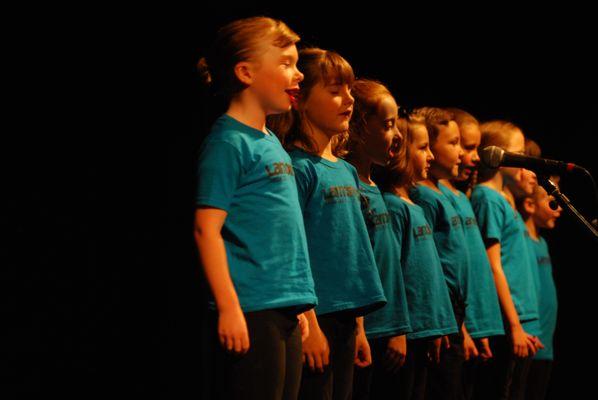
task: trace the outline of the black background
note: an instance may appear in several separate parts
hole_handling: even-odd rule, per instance
[[[380,79],[390,87],[401,105],[455,106],[469,111],[482,121],[502,117],[516,123],[542,146],[545,157],[575,162],[598,174],[595,146],[598,115],[596,94],[595,27],[588,10],[560,9],[464,9],[391,5],[340,4],[336,10],[302,2],[271,7],[245,6],[212,7],[189,13],[187,21],[179,23],[172,42],[152,37],[150,47],[159,42],[173,48],[190,39],[191,57],[188,71],[191,85],[181,94],[161,98],[159,113],[140,112],[128,126],[113,125],[98,132],[88,129],[110,112],[110,107],[78,127],[82,133],[63,141],[51,134],[34,148],[23,136],[24,157],[16,157],[9,167],[21,173],[6,175],[6,206],[2,207],[3,228],[8,227],[1,256],[7,321],[3,337],[2,359],[7,368],[8,387],[22,393],[60,393],[88,399],[102,394],[161,393],[189,392],[184,398],[200,397],[205,389],[200,383],[206,357],[200,346],[203,293],[192,233],[195,154],[204,132],[194,67],[220,26],[237,18],[263,14],[282,19],[303,38],[301,43],[336,50],[352,64],[358,76]],[[550,398],[583,398],[592,391],[597,350],[593,340],[596,277],[595,244],[569,215],[563,215],[555,231],[546,233],[553,259],[560,306],[555,348],[556,360]],[[571,177],[562,180],[562,190],[586,216],[597,212],[590,184],[585,178]],[[159,57],[149,51],[139,55],[137,76]],[[153,89],[154,77],[143,77],[145,89]],[[143,99],[125,98],[132,108]],[[165,126],[155,124],[160,117],[167,120]],[[191,127],[182,122],[191,115]],[[161,33],[160,23],[151,27]]]

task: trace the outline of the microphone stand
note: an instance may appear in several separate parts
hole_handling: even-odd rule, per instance
[[[564,209],[567,209],[571,214],[575,216],[578,221],[587,228],[594,238],[596,240],[598,240],[598,230],[572,205],[570,201],[558,188],[547,176],[539,175],[538,178],[538,183],[546,190],[548,194],[553,196],[558,204]]]

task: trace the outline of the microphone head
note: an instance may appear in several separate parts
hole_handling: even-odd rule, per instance
[[[492,169],[496,169],[501,165],[505,151],[501,148],[496,146],[488,146],[483,149],[479,152],[481,163],[486,167]]]

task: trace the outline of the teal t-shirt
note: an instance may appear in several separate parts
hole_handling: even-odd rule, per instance
[[[464,312],[467,305],[467,280],[469,276],[469,256],[466,249],[465,238],[460,217],[450,201],[445,195],[426,186],[419,184],[410,191],[410,196],[415,203],[421,207],[432,229],[435,243],[440,259],[448,289],[454,304],[460,305]]]
[[[540,333],[540,319],[539,304],[537,296],[538,268],[534,249],[531,244],[529,232],[527,227],[520,213],[518,221],[521,226],[523,231],[526,239],[527,250],[527,254],[531,271],[534,290],[535,290],[536,296],[537,305],[536,306],[538,310],[538,319],[527,321],[522,322],[522,326],[526,332],[532,335],[538,336]]]
[[[465,237],[466,249],[469,255],[470,265],[468,283],[468,302],[465,320],[465,325],[471,337],[475,339],[504,334],[501,310],[490,264],[487,255],[485,246],[470,202],[466,195],[460,192],[456,194],[448,187],[441,184],[439,186],[444,195],[450,200],[461,219]]]
[[[458,331],[448,290],[435,244],[432,231],[421,208],[417,205],[409,203],[400,197],[390,193],[384,193],[383,197],[390,215],[393,229],[401,250],[401,262],[412,332],[407,334],[407,339],[414,339],[447,335]]]
[[[529,243],[535,255],[537,265],[536,286],[539,308],[539,331],[538,336],[545,347],[536,353],[535,359],[550,360],[554,359],[553,341],[554,333],[556,328],[558,304],[556,287],[553,277],[551,260],[547,244],[544,238],[540,237],[536,240],[528,236]]]
[[[310,266],[304,226],[291,161],[273,132],[268,135],[244,124],[225,114],[216,120],[200,149],[198,163],[198,181],[196,204],[225,210],[227,214],[221,233],[224,241],[231,277],[244,312],[287,307],[292,307],[300,311],[312,308],[317,302]]]
[[[411,331],[406,295],[401,266],[401,249],[396,237],[393,232],[390,217],[381,193],[377,186],[372,186],[360,181],[359,187],[362,198],[362,210],[385,295],[388,302],[384,307],[367,315],[364,320],[367,338],[374,338],[400,335]]]
[[[514,304],[521,322],[533,321],[538,319],[538,309],[533,276],[529,260],[525,234],[519,213],[513,209],[505,197],[494,189],[481,185],[477,185],[472,192],[471,202],[482,236],[486,242],[493,240],[500,242],[501,248],[501,262],[509,287]]]
[[[374,256],[361,210],[361,205],[358,186],[359,179],[355,168],[346,161],[339,159],[335,162],[310,154],[299,149],[293,149],[290,153],[293,164],[299,196],[299,201],[303,214],[310,258],[310,262],[318,301],[315,311],[319,315],[342,311],[363,315],[383,306],[386,302]]]

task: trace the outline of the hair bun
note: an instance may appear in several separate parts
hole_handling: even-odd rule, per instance
[[[197,68],[200,80],[203,84],[207,86],[208,85],[212,82],[212,78],[210,72],[208,63],[206,57],[201,57],[197,64]]]

